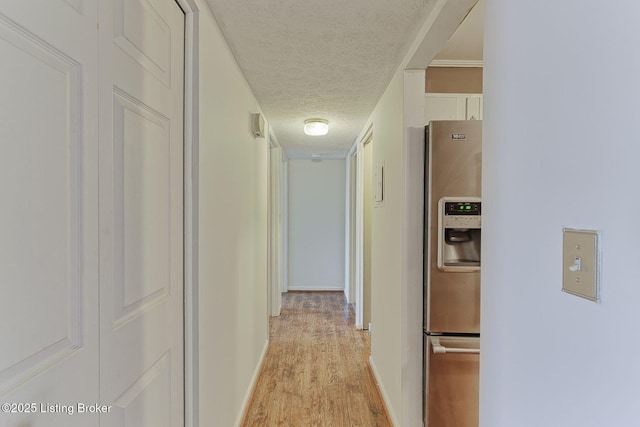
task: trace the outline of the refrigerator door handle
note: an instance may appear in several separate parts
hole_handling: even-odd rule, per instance
[[[441,345],[439,339],[435,338],[431,340],[432,350],[434,354],[454,353],[469,354],[479,354],[481,349],[475,348],[463,348],[445,347]]]

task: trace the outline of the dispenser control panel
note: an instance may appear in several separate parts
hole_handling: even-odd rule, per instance
[[[445,202],[444,215],[481,215],[481,202]]]
[[[438,268],[443,271],[460,272],[470,272],[479,270],[481,262],[481,202],[479,198],[473,197],[462,198],[454,197],[444,197],[439,200],[438,207]]]
[[[457,201],[453,202],[449,201],[443,201],[442,213],[441,217],[442,225],[446,228],[481,228],[481,202],[475,201]]]

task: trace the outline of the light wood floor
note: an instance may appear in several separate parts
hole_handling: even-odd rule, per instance
[[[354,329],[354,310],[346,304],[344,294],[340,292],[290,292],[284,295],[281,316],[270,320],[270,342],[260,376],[242,426],[391,426],[367,362],[371,350],[368,333]]]

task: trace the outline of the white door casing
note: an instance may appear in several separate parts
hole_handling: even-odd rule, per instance
[[[269,316],[279,316],[281,311],[282,297],[282,272],[281,274],[282,241],[282,147],[274,145],[269,148],[269,185],[268,192],[269,214],[269,266],[268,270],[269,280]]]
[[[356,299],[356,243],[356,215],[357,193],[356,189],[357,175],[357,157],[354,149],[354,153],[347,157],[350,164],[349,189],[349,199],[350,211],[348,220],[349,224],[349,250],[348,254],[349,258],[349,276],[348,280],[349,286],[349,303],[354,303]]]
[[[101,426],[157,427],[182,426],[184,422],[183,287],[183,219],[184,13],[173,0],[115,0],[100,3],[100,69],[106,71],[100,81],[100,396],[102,403],[114,406],[110,413],[101,415]]]
[[[98,419],[95,413],[78,413],[78,404],[93,405],[98,401],[98,219],[97,82],[97,63],[96,2],[80,0],[4,0],[0,6],[0,54],[2,58],[0,88],[0,236],[0,284],[3,290],[0,302],[0,403],[4,404],[0,413],[0,426],[65,427],[97,425]]]
[[[371,322],[372,318],[371,313],[372,273],[372,235],[373,199],[373,143],[371,137],[363,144],[363,239],[362,243],[363,247],[362,256],[362,321],[363,329],[370,330]]]
[[[370,326],[364,324],[364,307],[365,303],[364,278],[364,236],[365,232],[364,221],[364,211],[365,197],[364,193],[365,169],[365,151],[364,147],[366,143],[371,141],[373,137],[373,122],[368,127],[362,138],[357,142],[355,152],[356,161],[355,186],[355,216],[354,220],[355,234],[354,272],[355,278],[355,326],[359,329],[367,328]]]
[[[282,177],[281,181],[282,195],[282,205],[281,203],[282,221],[281,227],[282,233],[281,269],[281,275],[282,287],[281,292],[288,292],[288,226],[288,160],[285,152],[282,164]]]

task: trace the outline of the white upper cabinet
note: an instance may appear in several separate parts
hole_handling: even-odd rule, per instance
[[[425,96],[425,124],[433,120],[482,120],[482,94],[463,94],[441,93],[427,93]]]

